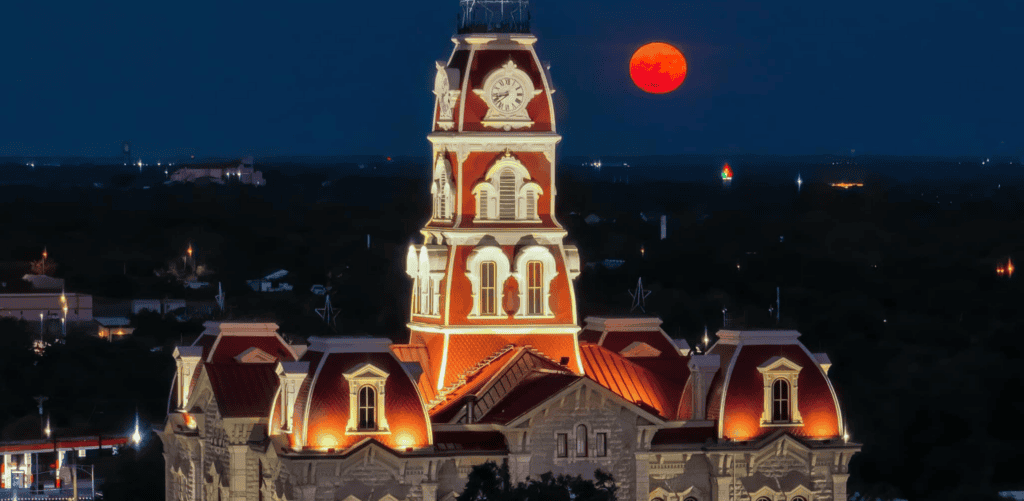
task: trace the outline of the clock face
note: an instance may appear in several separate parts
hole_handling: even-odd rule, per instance
[[[489,98],[492,105],[501,112],[512,112],[517,110],[525,104],[525,91],[522,83],[517,79],[510,77],[502,77],[492,84],[489,93]]]

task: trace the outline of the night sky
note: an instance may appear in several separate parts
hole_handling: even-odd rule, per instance
[[[1021,49],[1024,45],[1024,5],[1016,0],[915,1],[865,0],[855,2],[728,0],[709,2],[678,1],[532,0],[531,9],[539,56],[552,64],[562,155],[713,153],[813,154],[836,153],[915,155],[1023,155],[1024,147]],[[458,0],[208,2],[204,0],[87,2],[59,0],[2,2],[0,102],[0,156],[117,156],[122,140],[132,140],[135,153],[147,162],[190,154],[199,156],[346,155],[352,154],[427,155],[434,62],[451,54]],[[680,48],[690,63],[687,78],[677,92],[653,96],[637,89],[628,78],[628,61],[634,49],[649,41],[665,41]]]

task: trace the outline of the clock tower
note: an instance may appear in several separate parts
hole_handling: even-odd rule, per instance
[[[422,229],[423,245],[411,245],[407,255],[407,273],[413,280],[409,343],[425,345],[432,365],[427,369],[432,392],[458,384],[461,375],[511,345],[528,346],[578,374],[583,372],[577,340],[578,326],[573,282],[580,272],[578,249],[564,243],[566,232],[555,218],[555,149],[561,138],[556,131],[549,66],[539,60],[535,50],[536,37],[530,33],[527,0],[462,0],[458,34],[451,39],[455,46],[447,61],[437,61],[433,92],[435,100],[430,141],[432,146],[431,217]]]

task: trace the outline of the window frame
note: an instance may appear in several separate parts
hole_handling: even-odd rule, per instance
[[[603,431],[600,431],[595,434],[596,441],[595,448],[595,457],[607,457],[608,433]]]
[[[484,261],[480,263],[480,275],[481,279],[480,292],[480,314],[483,316],[494,316],[498,315],[497,308],[498,304],[497,299],[497,263],[494,261]]]
[[[357,393],[358,397],[358,420],[357,429],[361,431],[377,431],[376,417],[377,411],[377,397],[375,388],[372,385],[364,384],[359,389]],[[364,396],[368,396],[371,402],[367,403]]]
[[[540,316],[545,313],[543,308],[544,298],[543,262],[536,260],[531,260],[526,262],[527,268],[527,293],[526,297],[527,305],[527,316]]]
[[[589,457],[589,445],[588,428],[586,424],[580,423],[575,426],[574,429],[575,457],[580,458],[585,458]],[[582,428],[582,437],[580,431]],[[581,451],[581,444],[582,446],[582,454]]]
[[[556,445],[555,448],[555,458],[568,458],[568,433],[556,433],[555,436]]]

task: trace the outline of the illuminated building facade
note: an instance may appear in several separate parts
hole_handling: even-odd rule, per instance
[[[817,501],[846,499],[847,464],[860,445],[848,443],[839,401],[827,376],[829,358],[806,350],[795,331],[719,331],[717,342],[699,355],[664,333],[657,318],[588,318],[579,326],[573,282],[580,269],[577,249],[564,243],[566,232],[554,218],[556,132],[550,75],[533,48],[537,38],[525,31],[481,29],[463,25],[449,60],[437,62],[432,147],[432,216],[421,231],[424,242],[408,249],[405,268],[412,281],[408,344],[373,338],[310,338],[308,346],[289,346],[271,324],[210,323],[194,344],[176,349],[177,370],[163,432],[167,500],[240,500],[451,501],[461,492],[473,466],[488,461],[507,462],[514,482],[550,472],[592,477],[598,467],[615,475],[619,499],[646,501]]]

